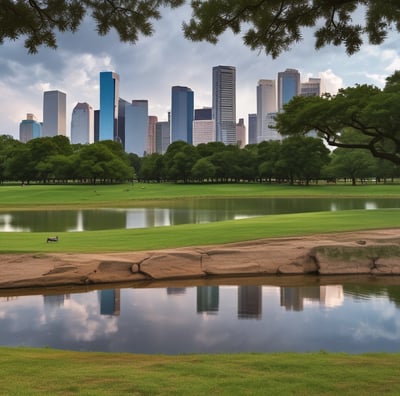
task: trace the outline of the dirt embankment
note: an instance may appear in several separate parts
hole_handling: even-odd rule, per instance
[[[100,284],[152,280],[203,278],[215,276],[247,275],[300,274],[338,275],[347,274],[400,275],[400,229],[390,229],[345,233],[315,235],[303,237],[276,238],[214,246],[206,246],[152,251],[99,254],[64,254],[60,253],[31,255],[27,254],[12,254],[0,255],[0,289]]]

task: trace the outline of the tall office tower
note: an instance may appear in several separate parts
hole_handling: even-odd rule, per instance
[[[235,67],[229,66],[213,66],[212,91],[212,110],[213,118],[216,123],[216,141],[222,142],[225,144],[236,144],[236,71]]]
[[[257,143],[267,139],[266,138],[268,131],[268,126],[269,126],[267,117],[268,113],[274,113],[277,111],[276,80],[259,80],[257,88]]]
[[[94,113],[93,109],[89,104],[85,102],[86,103],[77,103],[73,110],[71,120],[71,144],[90,144],[94,142]]]
[[[57,90],[52,91],[48,91],[44,92],[43,103],[43,118],[42,137],[52,137],[57,135],[61,135],[66,136],[66,94]]]
[[[158,120],[157,116],[149,116],[148,119],[148,130],[147,143],[146,154],[151,154],[156,152],[155,147],[155,136],[156,124]]]
[[[170,125],[169,121],[165,121],[161,122],[157,122],[156,125],[155,142],[155,146],[156,152],[160,154],[164,154],[166,151],[168,147],[171,142],[170,139]]]
[[[244,119],[242,118],[240,118],[238,123],[236,125],[236,134],[237,144],[240,148],[244,148],[247,143],[246,134],[246,127],[244,123]]]
[[[253,113],[252,114],[248,114],[248,144],[256,144],[258,143],[257,138],[257,114]]]
[[[110,71],[105,72],[100,72],[100,106],[99,129],[99,140],[118,140],[118,126],[119,92],[119,74]]]
[[[41,135],[42,126],[41,125],[36,119],[36,118],[33,113],[28,113],[25,120],[22,120],[19,126],[19,140],[24,143],[32,139],[39,138]]]
[[[147,147],[147,141],[149,120],[148,113],[148,100],[132,100],[132,103],[125,107],[125,152],[137,154],[140,158],[145,155]]]
[[[200,109],[195,109],[195,120],[212,120],[212,108],[210,107],[204,107]]]
[[[287,69],[283,72],[278,72],[278,110],[281,111],[283,110],[283,105],[287,103],[295,96],[299,96],[301,91],[300,88],[300,73],[295,69]]]
[[[192,133],[194,113],[194,93],[189,87],[173,86],[171,94],[171,143],[179,140],[192,144],[193,138]]]
[[[215,121],[211,119],[199,120],[193,120],[193,141],[192,143],[195,147],[199,144],[204,143],[215,142]]]
[[[98,142],[99,140],[99,130],[100,110],[94,110],[94,142]]]
[[[118,102],[118,112],[117,131],[115,137],[114,135],[114,140],[122,144],[122,145],[125,149],[125,119],[126,111],[127,107],[131,105],[131,103],[119,97]]]
[[[301,96],[320,96],[321,94],[321,79],[319,78],[309,78],[308,82],[301,83]]]

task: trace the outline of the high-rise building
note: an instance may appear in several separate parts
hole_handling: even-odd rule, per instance
[[[115,137],[114,135],[114,140],[122,144],[123,147],[125,147],[125,121],[126,109],[130,104],[131,103],[121,98],[119,98],[118,101],[118,110],[117,127],[117,131]]]
[[[146,154],[151,154],[156,152],[155,147],[155,140],[156,124],[158,121],[158,116],[154,116],[150,115],[148,121],[148,132],[147,143]]]
[[[287,69],[283,72],[278,72],[278,111],[283,111],[283,105],[287,103],[295,96],[299,96],[301,91],[300,86],[300,73],[295,69]]]
[[[90,144],[94,142],[94,113],[93,109],[89,104],[85,102],[86,103],[77,103],[73,110],[71,120],[71,144]]]
[[[203,120],[193,120],[193,140],[192,145],[196,146],[203,143],[215,142],[215,121],[211,119],[207,119]]]
[[[161,122],[157,122],[156,125],[155,142],[155,146],[156,152],[160,154],[164,154],[166,151],[168,147],[171,142],[170,139],[170,125],[169,121],[165,121]]]
[[[193,138],[193,130],[192,132],[194,113],[194,93],[189,87],[173,86],[171,96],[171,143],[179,140],[192,144]]]
[[[100,114],[100,110],[94,110],[94,142],[98,142],[99,140],[99,130]]]
[[[269,113],[276,113],[277,109],[276,84],[275,80],[264,80],[259,80],[257,88],[257,142],[262,142],[260,141],[266,140],[269,131],[268,116]]]
[[[212,118],[212,108],[210,107],[202,107],[204,108],[196,109],[195,110],[195,120],[211,120]]]
[[[240,118],[238,123],[236,125],[236,134],[237,144],[240,148],[244,148],[247,143],[246,134],[246,129],[243,118]]]
[[[232,66],[213,66],[212,91],[212,112],[216,125],[216,141],[222,142],[225,144],[236,144],[236,69]]]
[[[22,120],[19,126],[19,140],[24,143],[28,142],[29,140],[41,137],[41,131],[42,127],[40,123],[36,120],[36,118],[33,113],[28,113],[25,120]]]
[[[257,114],[253,113],[252,114],[248,114],[248,144],[256,144],[258,143],[257,138]]]
[[[143,157],[146,152],[147,147],[148,127],[149,123],[148,110],[148,100],[133,100],[131,104],[127,105],[125,108],[125,151],[128,153],[132,153],[136,154],[140,157]]]
[[[51,137],[55,136],[60,135],[66,136],[66,94],[57,90],[52,91],[48,91],[44,92],[43,103],[43,116],[42,137]]]
[[[100,106],[99,129],[99,140],[118,140],[118,120],[119,98],[119,75],[114,72],[109,71],[105,72],[100,72]]]
[[[309,78],[308,82],[305,82],[301,83],[301,96],[321,96],[321,79],[319,78]]]

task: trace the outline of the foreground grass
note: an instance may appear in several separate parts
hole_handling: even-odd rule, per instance
[[[273,395],[373,395],[381,394],[394,395],[400,394],[400,380],[398,376],[400,354],[375,354],[353,355],[323,352],[300,354],[295,353],[191,355],[168,356],[104,353],[89,353],[73,352],[45,349],[19,348],[0,348],[0,362],[2,369],[0,380],[0,387],[2,394],[13,395],[36,395],[40,394],[63,395],[158,395]]]
[[[395,209],[369,211],[361,210],[274,215],[238,220],[201,224],[191,224],[141,229],[122,229],[101,231],[71,232],[58,233],[60,243],[46,243],[46,239],[49,233],[32,233],[28,232],[8,233],[0,233],[0,253],[47,252],[74,252],[78,253],[149,250],[201,245],[210,245],[274,237],[311,235],[311,234],[399,227],[400,221],[400,211]]]

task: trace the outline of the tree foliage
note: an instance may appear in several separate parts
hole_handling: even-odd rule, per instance
[[[396,72],[387,79],[387,83],[384,89],[369,85],[359,85],[342,89],[334,96],[326,95],[322,97],[295,97],[283,107],[285,111],[276,116],[277,123],[276,127],[282,135],[304,134],[310,131],[317,131],[320,136],[324,138],[329,145],[337,147],[353,149],[365,149],[370,151],[373,156],[391,161],[395,164],[400,164],[400,114],[399,110],[400,96],[400,72]],[[342,133],[347,129],[357,132],[350,135]]]
[[[227,30],[231,30],[234,34],[242,34],[243,42],[253,50],[260,50],[275,58],[295,44],[303,39],[303,28],[310,28],[314,29],[315,45],[317,49],[327,45],[344,45],[348,54],[352,54],[358,51],[364,42],[365,36],[370,44],[381,44],[386,38],[390,30],[400,31],[400,10],[397,0],[232,0],[191,0],[192,17],[182,25],[185,37],[194,41],[205,41],[216,43],[221,35]],[[184,0],[37,0],[0,0],[0,43],[7,39],[14,40],[26,36],[25,45],[30,53],[35,53],[40,45],[45,45],[53,48],[57,46],[55,32],[76,31],[79,27],[86,15],[90,15],[95,23],[99,35],[106,35],[111,29],[115,29],[123,42],[135,43],[140,35],[149,36],[154,32],[153,22],[160,18],[166,7],[174,8],[189,2]]]

